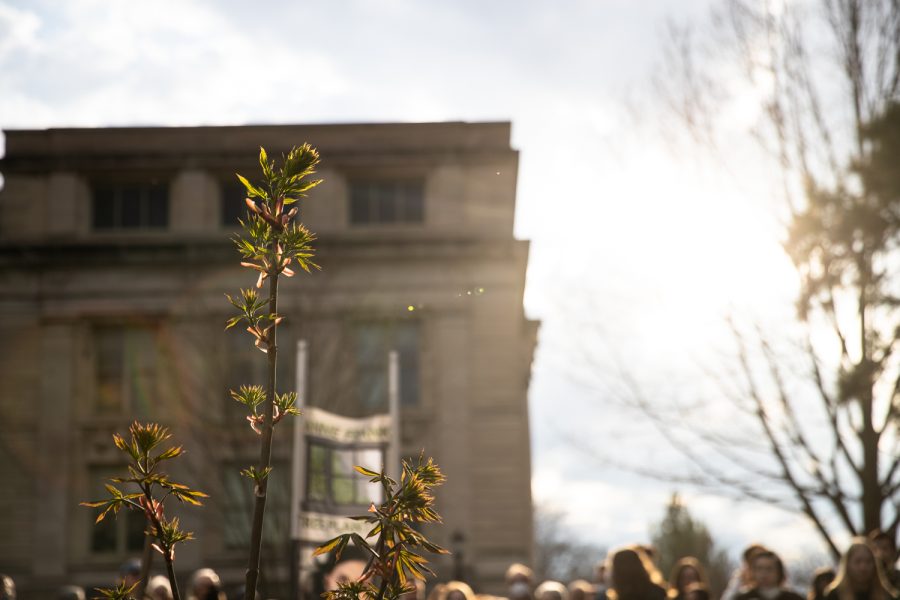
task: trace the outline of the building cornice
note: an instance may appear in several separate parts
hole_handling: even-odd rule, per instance
[[[510,146],[510,122],[489,122],[481,123],[445,122],[440,123],[413,123],[317,125],[266,125],[187,127],[120,127],[87,129],[6,130],[6,155],[0,161],[0,171],[7,173],[36,173],[52,171],[86,171],[101,172],[107,170],[163,171],[196,168],[225,171],[253,167],[259,146],[265,146],[272,157],[287,151],[293,146],[309,141],[323,155],[323,165],[332,168],[389,165],[425,165],[451,161],[483,160],[488,157],[509,157],[517,154]]]
[[[144,265],[199,264],[224,264],[237,262],[238,256],[232,244],[219,238],[212,240],[202,240],[181,238],[143,239],[122,237],[117,238],[6,244],[0,243],[0,268],[27,268],[115,267]],[[487,238],[443,237],[430,234],[427,239],[413,239],[379,238],[337,235],[321,237],[315,244],[317,261],[353,260],[382,262],[389,261],[443,260],[454,261],[476,259],[527,259],[529,241],[506,238]]]

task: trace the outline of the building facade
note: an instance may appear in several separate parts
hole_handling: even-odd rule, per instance
[[[315,233],[319,271],[284,280],[280,287],[279,390],[294,389],[296,341],[304,339],[309,349],[307,403],[352,417],[385,411],[387,350],[398,349],[401,367],[401,449],[405,456],[433,455],[449,478],[437,496],[444,524],[429,531],[435,541],[457,552],[435,562],[440,580],[463,574],[479,591],[500,592],[503,572],[512,561],[531,562],[532,530],[527,390],[537,325],[525,318],[522,302],[529,245],[512,237],[518,155],[509,145],[509,123],[402,124],[80,129],[7,131],[0,208],[0,518],[0,571],[13,575],[24,598],[43,597],[62,584],[110,585],[122,561],[140,555],[143,525],[139,515],[127,513],[94,527],[95,512],[78,503],[102,497],[103,479],[121,473],[123,463],[110,438],[135,419],[160,421],[188,451],[173,467],[175,476],[211,495],[205,507],[181,511],[183,524],[198,538],[180,548],[176,565],[183,576],[204,565],[217,569],[229,585],[243,581],[250,514],[249,489],[238,470],[256,461],[258,441],[227,391],[241,384],[262,383],[266,360],[244,332],[223,329],[233,310],[222,295],[253,284],[253,273],[242,268],[231,240],[245,207],[235,171],[256,179],[258,146],[276,156],[305,141],[318,148],[323,159],[317,173],[326,181],[300,203],[300,219]],[[263,577],[268,597],[285,597],[290,429],[276,430]]]

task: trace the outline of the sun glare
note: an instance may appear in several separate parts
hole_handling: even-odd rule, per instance
[[[724,177],[697,173],[662,157],[651,167],[641,166],[654,172],[654,177],[634,178],[630,190],[623,189],[620,198],[629,198],[615,208],[615,225],[608,232],[617,237],[616,268],[627,276],[644,297],[632,310],[639,306],[632,318],[637,324],[637,335],[653,340],[653,345],[661,349],[701,349],[720,341],[725,317],[734,314],[749,315],[763,323],[789,317],[796,290],[796,278],[789,260],[779,245],[781,232],[762,191],[743,193]]]

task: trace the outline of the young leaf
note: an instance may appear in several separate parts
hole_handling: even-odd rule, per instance
[[[128,587],[123,581],[121,584],[114,588],[95,588],[100,595],[92,597],[92,600],[133,600],[133,593],[139,582],[137,582]]]
[[[372,477],[374,482],[381,479],[382,474],[377,472],[358,465],[354,466],[355,470],[365,476]]]
[[[265,200],[266,196],[265,192],[255,186],[249,182],[246,178],[239,174],[236,174],[237,177],[247,190],[248,195]]]
[[[349,534],[342,534],[317,547],[313,553],[313,556],[318,556],[337,549],[340,545],[341,551],[345,547],[349,539]]]

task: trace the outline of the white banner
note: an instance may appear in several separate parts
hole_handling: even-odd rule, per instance
[[[329,440],[343,444],[378,443],[387,443],[391,441],[391,416],[387,414],[376,415],[365,418],[349,418],[338,415],[313,407],[305,407],[299,420],[305,435]]]
[[[316,512],[301,511],[299,519],[300,533],[300,540],[320,544],[342,534],[351,533],[357,533],[364,538],[372,526],[372,524],[340,516]]]
[[[292,464],[291,515],[291,539],[298,543],[319,545],[343,533],[356,533],[365,536],[371,526],[344,516],[320,511],[332,509],[345,514],[350,511],[362,514],[371,503],[379,504],[382,500],[381,485],[368,482],[369,478],[354,471],[354,464],[376,471],[384,469],[390,477],[399,478],[399,363],[397,351],[390,351],[388,358],[388,413],[359,418],[341,416],[307,404],[307,343],[301,339],[297,344],[296,365],[297,406],[303,414],[294,420]]]

